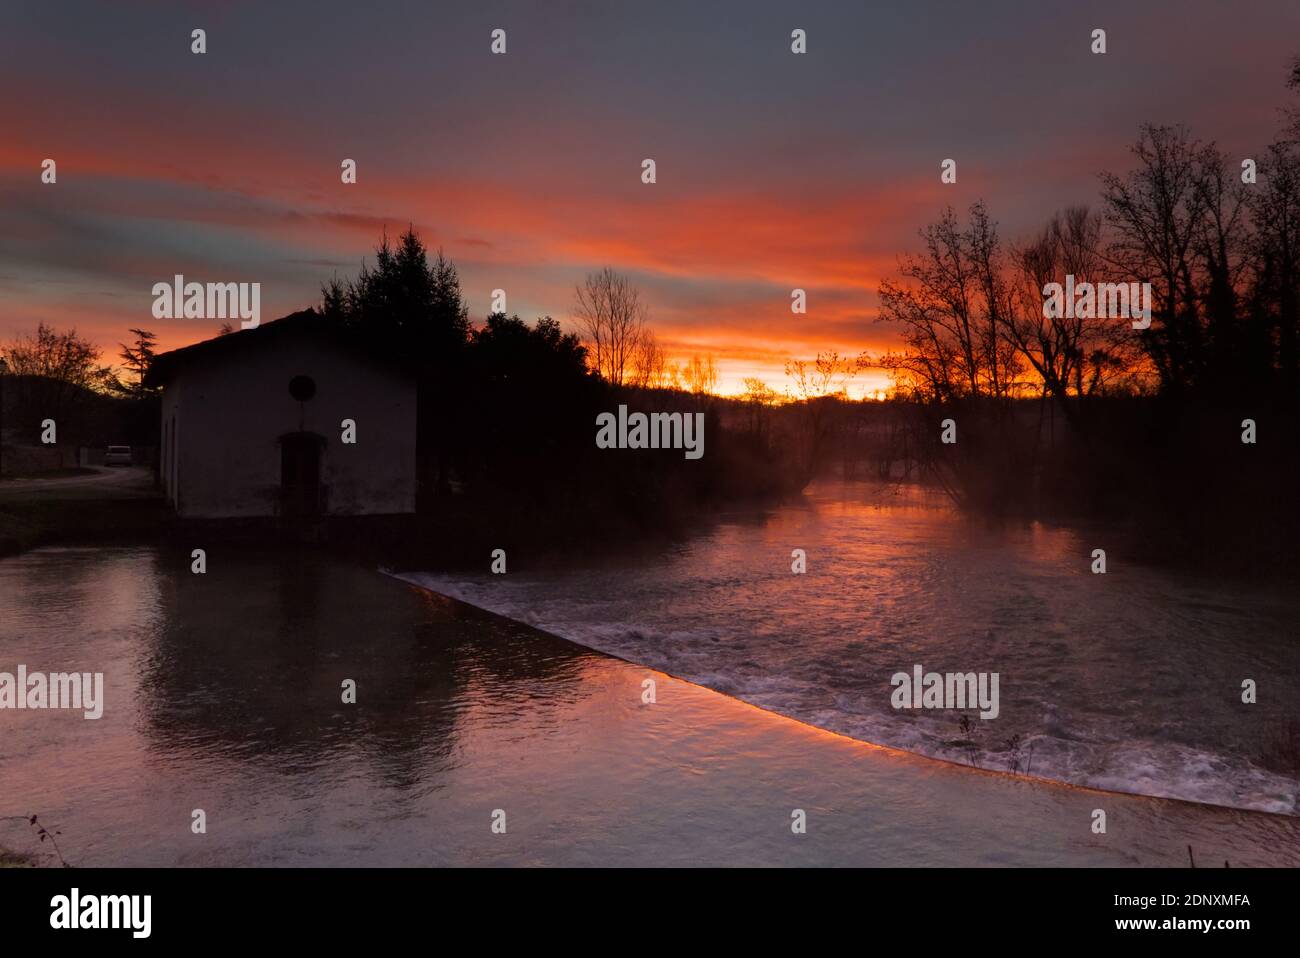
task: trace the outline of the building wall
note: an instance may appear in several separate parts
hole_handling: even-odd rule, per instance
[[[281,340],[233,358],[195,358],[181,368],[165,389],[162,407],[165,450],[162,466],[168,497],[181,516],[215,518],[274,516],[279,510],[281,471],[280,436],[299,430],[317,433],[325,439],[320,479],[326,491],[327,515],[397,514],[414,512],[416,484],[416,388],[414,380],[323,342]],[[288,383],[296,374],[313,377],[317,389],[315,397],[301,405],[289,395]],[[343,445],[341,421],[355,419],[357,443]]]
[[[177,422],[177,416],[183,387],[181,381],[179,379],[167,384],[162,399],[161,449],[159,459],[159,475],[165,496],[173,507],[177,507],[177,463],[175,435]]]

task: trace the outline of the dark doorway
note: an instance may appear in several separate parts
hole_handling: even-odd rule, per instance
[[[305,518],[318,516],[323,512],[322,493],[320,481],[322,451],[325,439],[312,433],[293,433],[281,437],[281,515],[290,518]]]

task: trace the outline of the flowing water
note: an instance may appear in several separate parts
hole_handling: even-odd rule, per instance
[[[961,518],[933,495],[888,486],[833,483],[813,487],[801,501],[769,511],[736,513],[675,548],[574,562],[539,573],[463,576],[415,573],[405,579],[602,651],[661,670],[828,730],[934,757],[1113,790],[1297,815],[1300,780],[1263,766],[1262,757],[1300,714],[1300,594],[1202,575],[1181,575],[1131,562],[1123,538],[1105,530],[1060,529],[1036,524],[993,525]],[[980,720],[975,712],[894,709],[890,677],[919,665],[927,672],[999,673],[1000,711],[996,719]],[[1106,549],[1107,573],[1093,574],[1092,551]],[[1258,704],[1242,703],[1243,680],[1257,683]],[[795,548],[806,552],[806,574],[791,572]],[[973,719],[969,734],[958,727],[960,713]]]
[[[418,575],[440,588],[636,660],[632,664],[316,552],[243,552],[209,543],[206,574],[192,574],[189,547],[45,548],[0,561],[0,672],[103,672],[103,718],[87,721],[79,711],[0,709],[0,846],[58,860],[27,824],[26,815],[59,830],[60,851],[74,865],[1182,865],[1192,845],[1199,864],[1300,865],[1300,817],[1100,793],[961,768],[828,733],[815,725],[951,757],[952,716],[898,714],[888,707],[888,673],[911,666],[1001,671],[1001,715],[978,731],[986,764],[999,766],[998,740],[1018,729],[1035,744],[1032,773],[1293,812],[1295,784],[1250,765],[1245,747],[1295,690],[1292,606],[1279,596],[1189,583],[1126,565],[1116,553],[1107,577],[1078,572],[1091,541],[1041,529],[979,531],[930,506],[873,504],[834,489],[773,512],[734,515],[684,545],[529,574],[449,580]],[[1239,675],[1258,678],[1258,712],[1234,705]],[[807,549],[808,574],[789,573],[790,549]],[[807,834],[791,834],[792,809],[808,814]],[[751,707],[731,695],[798,717],[812,725]],[[1092,829],[1098,807],[1110,817],[1106,834]],[[505,835],[490,829],[497,810],[508,816]],[[356,682],[356,704],[341,700],[346,681]],[[656,702],[644,701],[647,678],[656,681]]]

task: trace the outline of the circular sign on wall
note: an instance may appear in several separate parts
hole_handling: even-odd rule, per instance
[[[304,375],[296,375],[290,381],[288,386],[291,397],[300,402],[304,402],[313,398],[316,393],[316,383],[311,377]]]

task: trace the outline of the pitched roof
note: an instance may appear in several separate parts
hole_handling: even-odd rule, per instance
[[[410,362],[384,352],[377,347],[372,337],[363,336],[355,330],[328,319],[310,308],[273,321],[261,323],[255,328],[236,331],[158,355],[153,361],[145,377],[145,386],[157,386],[166,384],[187,364],[198,359],[207,360],[234,359],[275,342],[290,340],[307,341],[325,341],[341,347],[346,351],[387,365],[399,372],[412,373]]]

